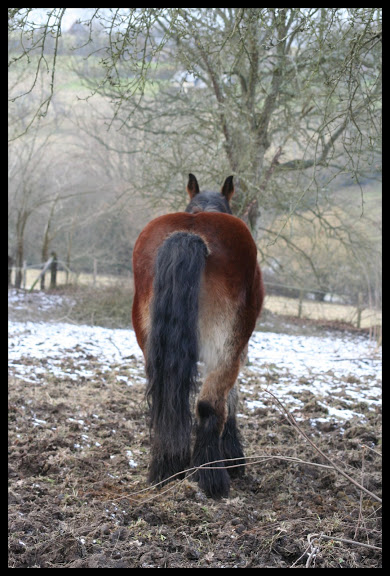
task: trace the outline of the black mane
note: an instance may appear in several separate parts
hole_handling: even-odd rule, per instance
[[[189,213],[208,212],[220,212],[225,213],[232,214],[229,204],[226,198],[222,194],[218,192],[205,191],[199,193],[194,196],[184,211]]]

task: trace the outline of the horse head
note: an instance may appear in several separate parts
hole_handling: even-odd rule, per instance
[[[190,173],[187,187],[187,191],[190,198],[190,202],[186,208],[185,212],[195,214],[201,212],[219,212],[232,214],[232,211],[230,207],[230,200],[234,193],[233,176],[229,176],[225,181],[221,189],[221,193],[208,191],[200,192],[199,186],[196,177]]]

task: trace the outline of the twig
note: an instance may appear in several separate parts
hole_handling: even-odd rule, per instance
[[[308,546],[304,551],[300,557],[295,561],[294,562],[290,567],[291,568],[295,567],[304,557],[312,547],[312,543],[310,542]]]
[[[320,539],[323,539],[335,541],[344,543],[349,544],[360,546],[375,550],[382,551],[382,548],[380,547],[364,543],[353,540],[337,537],[331,536],[326,535],[322,533],[323,534],[312,534],[308,535],[308,539],[314,537],[320,537]]]
[[[160,482],[153,485],[129,494],[125,493],[117,498],[107,498],[107,500],[113,501],[125,498],[133,498],[147,492],[161,488],[161,486],[173,480],[178,476],[185,474],[187,478],[181,479],[180,484],[187,480],[200,469],[214,469],[214,464],[225,463],[225,469],[243,466],[248,466],[266,462],[270,460],[283,460],[295,463],[300,464],[329,469],[334,468],[325,464],[315,463],[305,461],[295,457],[291,457],[275,455],[258,455],[237,458],[216,460],[204,463],[201,466],[189,468],[178,472]],[[168,488],[153,495],[149,498],[142,500],[143,503],[158,497],[175,488],[178,484],[172,484]],[[246,461],[238,464],[226,465],[227,462],[232,461],[237,461],[239,460],[246,460]],[[249,462],[248,460],[253,460]]]
[[[314,443],[300,427],[292,415],[288,411],[280,401],[273,393],[268,390],[264,391],[272,396],[277,403],[283,410],[286,414],[287,420],[310,444],[323,458],[329,462],[334,469],[356,486],[356,487],[365,492],[372,498],[381,503],[382,503],[382,499],[375,494],[370,491],[360,484],[347,474],[324,453],[321,449],[317,447]]]
[[[320,550],[320,546],[319,545],[322,539],[330,540],[353,545],[360,546],[375,550],[382,551],[382,548],[372,545],[352,540],[331,536],[326,535],[322,533],[320,534],[309,534],[307,537],[309,544],[302,554],[290,567],[291,568],[295,567],[304,557],[308,553],[308,558],[305,567],[309,568],[312,562],[315,561],[317,555]],[[318,542],[315,546],[311,539],[318,538]]]
[[[311,539],[313,536],[317,537],[318,535],[309,534],[307,537],[309,544],[310,553],[309,554],[306,563],[305,568],[309,568],[314,559],[314,565],[315,563],[316,557],[320,549],[319,543],[320,543],[322,536],[322,535],[319,536],[319,540],[317,546],[314,545]]]
[[[363,519],[362,509],[363,501],[363,493],[361,490],[360,494],[359,509],[359,514],[355,531],[354,536],[354,538],[356,538],[359,530],[359,526],[361,522]],[[363,446],[362,457],[361,482],[363,486],[364,480],[364,472],[365,456],[366,450]]]
[[[382,457],[382,454],[376,450],[375,450],[372,448],[364,444],[362,444],[361,447],[369,450],[373,452],[377,455],[381,457]]]

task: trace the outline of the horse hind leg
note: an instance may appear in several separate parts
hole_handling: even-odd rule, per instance
[[[190,458],[189,435],[188,437],[188,448],[187,445],[179,451],[180,446],[173,448],[161,442],[159,438],[155,437],[152,443],[151,455],[151,459],[148,476],[148,481],[152,484],[159,484],[161,486],[172,480],[181,479],[185,477],[185,471],[190,465]]]
[[[196,429],[196,437],[193,452],[193,466],[199,467],[195,476],[201,489],[205,492],[207,496],[217,499],[223,497],[227,497],[229,493],[230,483],[229,475],[225,467],[220,447],[220,436],[217,412],[211,403],[202,399],[197,406],[197,415],[198,421]]]
[[[230,477],[235,477],[242,476],[245,471],[245,459],[242,444],[241,435],[237,427],[236,414],[238,402],[238,394],[236,382],[229,392],[228,399],[228,413],[221,439],[221,449],[226,461],[225,465],[227,466]],[[246,363],[248,351],[248,344],[246,344],[240,354],[240,367]]]
[[[227,497],[229,493],[230,483],[230,478],[224,462],[226,455],[224,451],[224,446],[231,447],[231,425],[227,428],[225,441],[223,440],[228,414],[227,400],[229,392],[233,386],[238,375],[239,359],[219,368],[212,370],[207,376],[200,392],[197,407],[197,421],[195,442],[193,452],[193,465],[198,468],[196,478],[201,489],[209,496],[214,498]],[[235,459],[240,451],[235,450]]]
[[[241,435],[238,429],[236,419],[236,412],[238,401],[238,395],[236,387],[235,385],[230,391],[228,397],[228,413],[227,417],[221,438],[221,451],[225,460],[226,458],[225,464],[231,478],[242,476],[245,471],[245,461],[241,438]]]

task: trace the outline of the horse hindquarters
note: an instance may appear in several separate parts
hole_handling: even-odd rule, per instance
[[[146,359],[146,369],[148,380],[147,396],[150,405],[151,419],[150,424],[153,432],[152,449],[152,458],[149,475],[150,482],[157,483],[164,480],[188,467],[190,460],[190,445],[191,425],[190,394],[195,388],[197,378],[198,338],[197,334],[199,293],[201,278],[207,255],[207,247],[199,236],[184,232],[177,232],[168,237],[159,249],[156,259],[151,316],[151,327],[148,337]]]

